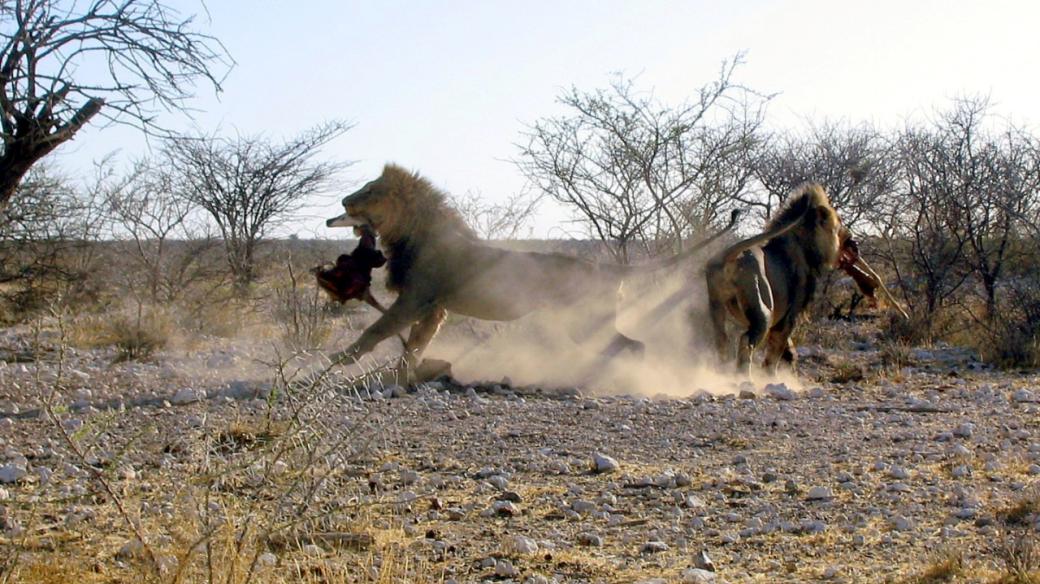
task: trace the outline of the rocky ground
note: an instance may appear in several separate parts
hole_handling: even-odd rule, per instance
[[[726,385],[678,398],[596,394],[592,389],[551,389],[441,380],[414,386],[348,385],[340,373],[310,383],[272,381],[274,366],[225,348],[166,355],[152,363],[113,363],[104,351],[63,350],[52,337],[34,352],[31,335],[10,330],[0,343],[0,566],[13,581],[203,581],[215,573],[220,581],[423,582],[921,582],[928,569],[949,581],[992,582],[1028,557],[1040,507],[1040,375],[987,370],[965,352],[941,347],[904,351],[896,364],[867,342],[843,352],[803,349],[803,392],[779,385]],[[183,364],[206,363],[201,373]]]

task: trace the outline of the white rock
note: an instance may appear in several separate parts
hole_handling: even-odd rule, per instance
[[[261,566],[267,567],[271,567],[277,564],[277,556],[274,554],[269,552],[265,552],[258,557],[258,561]]]
[[[62,421],[62,425],[65,430],[70,433],[74,433],[83,427],[84,423],[82,419],[78,418],[69,418]]]
[[[816,520],[804,519],[799,525],[797,530],[801,532],[810,534],[815,533],[821,533],[827,530],[827,524],[820,520]]]
[[[512,578],[519,575],[519,572],[508,560],[502,559],[496,562],[495,567],[495,575],[502,578]]]
[[[578,513],[585,514],[596,510],[596,504],[590,501],[584,500],[576,500],[571,503],[571,509]]]
[[[705,550],[702,550],[694,556],[693,561],[696,568],[711,572],[715,572],[716,569],[713,562]]]
[[[1015,391],[1012,395],[1012,400],[1019,403],[1032,403],[1038,401],[1034,395],[1030,390],[1026,389],[1020,389]]]
[[[603,544],[603,539],[599,534],[592,532],[582,532],[577,537],[578,545],[593,547],[601,547]]]
[[[765,394],[774,399],[781,401],[789,401],[797,398],[797,393],[782,383],[771,384],[773,383],[765,385]]]
[[[593,468],[598,473],[606,473],[613,472],[619,469],[620,465],[614,458],[597,452],[593,456]]]
[[[646,554],[650,554],[664,552],[668,550],[669,546],[663,542],[659,541],[649,541],[644,544],[641,548],[641,552]]]
[[[894,529],[898,531],[909,531],[913,529],[913,524],[911,520],[906,517],[901,515],[896,515],[892,520],[892,524]]]
[[[144,545],[139,539],[133,539],[124,544],[116,554],[116,558],[122,560],[128,560],[142,557],[144,550]]]
[[[13,463],[9,463],[0,468],[0,483],[9,484],[14,483],[24,478],[27,474],[26,468],[24,466]]]
[[[532,539],[522,535],[514,535],[508,537],[503,541],[501,546],[503,551],[508,554],[532,554],[538,551],[539,547],[537,543]]]
[[[898,479],[905,479],[909,478],[910,474],[908,470],[903,467],[896,465],[894,465],[889,469],[888,474],[891,478]]]
[[[492,504],[491,509],[493,513],[502,516],[512,517],[513,516],[518,516],[520,512],[519,508],[510,501],[497,501]]]
[[[170,403],[177,405],[182,405],[200,401],[205,394],[192,388],[182,388],[176,392],[176,394],[170,399]]]
[[[704,569],[696,568],[690,568],[685,570],[681,574],[681,582],[685,584],[711,584],[717,582],[716,573]]]
[[[813,486],[808,492],[807,497],[806,495],[807,500],[829,500],[834,498],[834,494],[830,488],[822,486]]]

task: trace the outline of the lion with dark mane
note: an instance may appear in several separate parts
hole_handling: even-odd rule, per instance
[[[770,221],[765,232],[737,243],[716,254],[708,263],[706,271],[710,315],[720,360],[724,363],[731,361],[734,350],[725,328],[727,312],[737,321],[742,332],[737,347],[737,368],[748,375],[754,350],[765,340],[764,369],[774,374],[780,361],[794,368],[795,352],[791,337],[798,318],[813,298],[818,280],[825,270],[838,267],[844,246],[850,235],[831,205],[824,189],[819,184],[807,184],[800,187],[789,197],[787,205]]]
[[[388,258],[388,288],[398,294],[396,301],[348,349],[333,356],[333,363],[354,359],[372,350],[379,342],[411,325],[405,348],[406,363],[412,369],[450,311],[485,320],[512,320],[546,307],[568,308],[562,323],[575,343],[592,344],[607,358],[627,350],[639,355],[644,344],[617,331],[615,320],[618,297],[623,278],[639,272],[671,266],[699,250],[733,226],[735,214],[727,229],[675,256],[650,264],[636,267],[586,261],[561,254],[512,251],[493,247],[482,242],[448,203],[445,196],[427,180],[396,165],[386,165],[381,176],[342,200],[345,213],[326,222],[329,227],[368,225],[379,235],[381,245]]]

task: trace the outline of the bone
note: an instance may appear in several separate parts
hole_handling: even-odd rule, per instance
[[[896,310],[904,319],[909,320],[909,316],[891,294],[885,285],[883,280],[861,256],[858,256],[852,266],[863,273],[871,279],[871,284],[880,289],[884,300]],[[854,279],[857,276],[853,275]]]

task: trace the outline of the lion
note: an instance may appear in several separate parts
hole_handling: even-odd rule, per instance
[[[627,350],[639,357],[644,351],[644,344],[623,334],[616,329],[616,309],[623,279],[636,273],[673,266],[731,230],[737,218],[736,212],[725,229],[676,256],[641,266],[596,263],[557,253],[520,252],[496,248],[482,242],[446,200],[446,196],[425,178],[389,163],[379,177],[343,199],[344,214],[326,221],[329,227],[368,225],[378,234],[383,249],[389,259],[387,288],[399,295],[394,303],[345,350],[332,356],[333,364],[358,358],[374,349],[379,342],[411,325],[405,348],[405,365],[412,370],[450,311],[483,320],[509,321],[550,306],[570,309],[562,321],[571,339],[580,344],[599,344],[601,356],[609,358]]]
[[[768,225],[765,232],[738,242],[713,256],[707,264],[706,273],[710,316],[718,355],[723,364],[732,361],[732,345],[725,328],[727,313],[734,318],[743,330],[737,346],[737,370],[749,375],[753,353],[764,339],[766,344],[763,368],[774,375],[781,360],[793,369],[797,358],[791,336],[798,318],[813,298],[818,280],[825,270],[838,267],[844,246],[851,236],[830,203],[827,194],[820,184],[808,183],[796,189],[789,198],[788,203]]]

